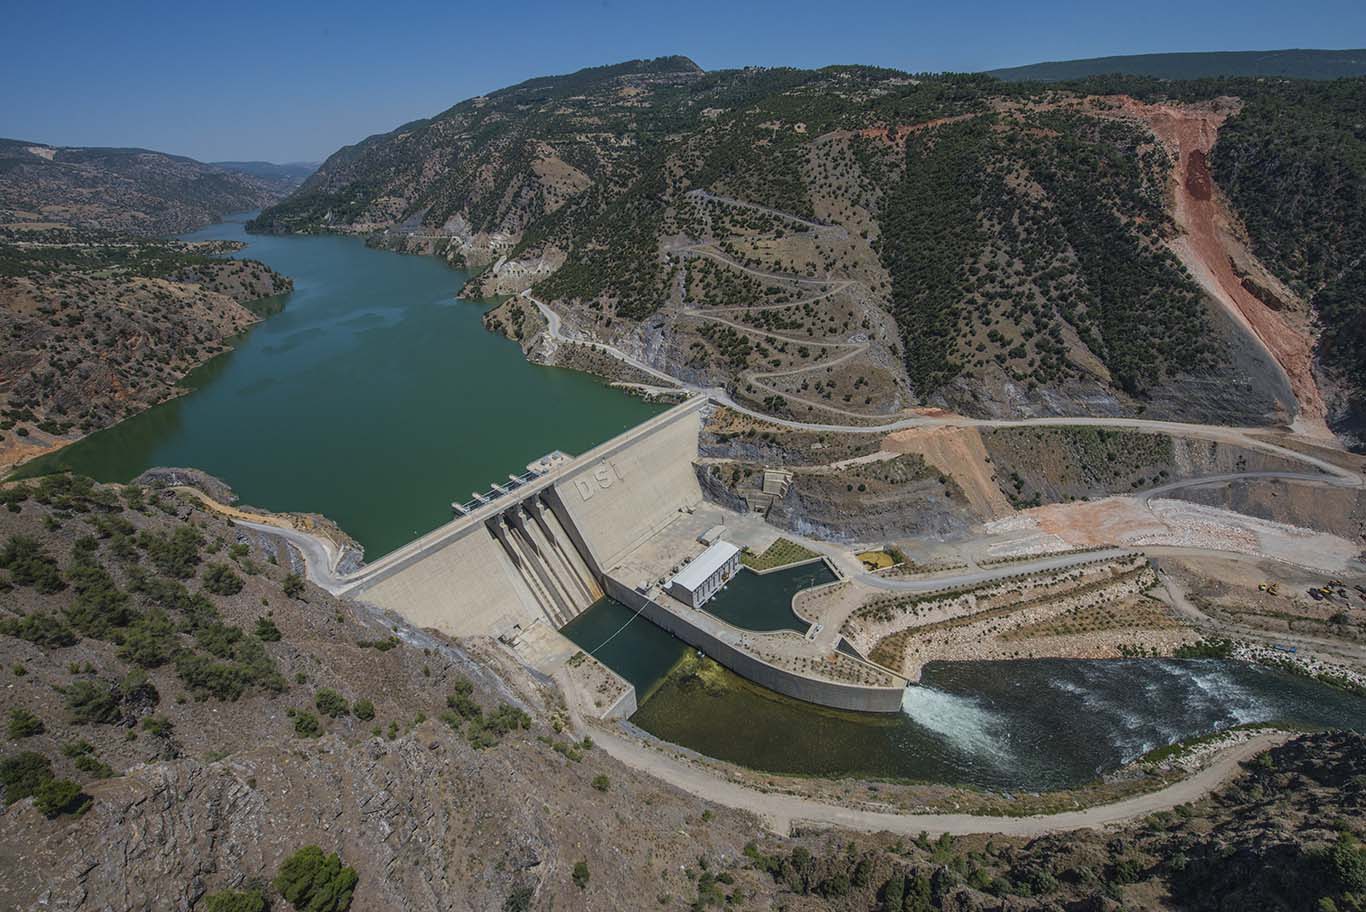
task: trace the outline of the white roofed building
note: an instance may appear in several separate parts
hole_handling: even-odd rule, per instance
[[[699,608],[739,571],[740,563],[740,549],[727,541],[715,541],[670,580],[667,589],[670,595],[692,608]]]

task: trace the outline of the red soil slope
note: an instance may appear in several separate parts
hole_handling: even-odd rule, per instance
[[[1299,407],[1294,426],[1304,433],[1332,438],[1324,420],[1326,409],[1312,371],[1314,336],[1307,308],[1256,260],[1242,240],[1235,220],[1213,181],[1208,166],[1208,155],[1226,118],[1237,110],[1237,102],[1226,98],[1208,106],[1150,105],[1126,98],[1116,115],[1135,118],[1148,126],[1178,164],[1173,175],[1172,212],[1181,233],[1169,242],[1172,250],[1202,286],[1258,339],[1287,375]],[[1283,305],[1284,310],[1273,309],[1265,299]]]

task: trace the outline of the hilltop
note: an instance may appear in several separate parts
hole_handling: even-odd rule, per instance
[[[141,237],[169,236],[187,232],[217,221],[226,214],[256,209],[276,201],[286,194],[291,186],[274,176],[261,176],[146,149],[65,147],[0,138],[0,223],[53,224],[82,229],[117,231]]]
[[[703,71],[684,57],[669,57],[529,80],[340,150],[285,201],[261,213],[253,231],[357,233],[392,249],[437,255],[479,273],[463,293],[476,298],[530,291],[560,321],[558,338],[541,308],[524,298],[504,305],[489,320],[540,360],[584,364],[571,339],[598,339],[688,384],[725,386],[738,401],[766,414],[832,423],[883,421],[929,405],[977,416],[1120,415],[1232,424],[1292,424],[1326,435],[1325,422],[1350,441],[1363,425],[1358,265],[1366,245],[1351,226],[1366,223],[1360,112],[1364,79],[1319,83],[1225,79],[1178,83],[1123,76],[1057,86],[1005,83],[985,75],[918,75],[869,67]],[[1296,110],[1299,143],[1275,141],[1289,110]]]

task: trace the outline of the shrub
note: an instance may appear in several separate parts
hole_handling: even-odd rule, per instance
[[[290,598],[297,598],[303,594],[305,587],[303,579],[297,573],[289,573],[282,582],[282,590],[285,595]]]
[[[335,690],[324,688],[317,691],[315,695],[315,706],[322,713],[334,719],[349,714],[349,707],[345,698]]]
[[[84,635],[101,639],[108,639],[113,629],[127,626],[135,616],[126,593],[119,589],[111,575],[100,563],[87,555],[80,555],[68,570],[68,577],[77,595],[65,609],[66,618],[73,627]]]
[[[281,632],[272,619],[264,617],[258,617],[255,628],[254,635],[260,640],[264,642],[277,642],[281,640],[282,636]]]
[[[33,795],[42,783],[53,777],[50,761],[41,753],[26,751],[5,757],[0,763],[0,786],[4,787],[5,801],[11,803]]]
[[[454,683],[454,692],[446,698],[448,707],[456,712],[461,718],[468,719],[476,718],[482,715],[482,708],[472,699],[473,684],[466,678],[457,678]]]
[[[0,621],[0,634],[16,637],[45,648],[59,648],[75,645],[77,638],[65,621],[45,612],[36,612],[19,618]]]
[[[343,867],[337,852],[325,856],[319,846],[308,846],[299,850],[284,861],[273,883],[284,899],[297,909],[309,912],[342,912],[350,907],[358,876],[352,867]]]
[[[227,701],[236,700],[252,685],[277,693],[285,688],[284,680],[261,642],[253,638],[243,637],[239,629],[216,624],[201,630],[197,637],[203,646],[228,661],[215,661],[209,657],[187,651],[180,654],[175,663],[177,673],[199,700],[209,697]]]
[[[187,579],[193,576],[200,561],[200,550],[203,545],[202,535],[193,526],[181,525],[169,536],[162,533],[144,530],[138,535],[138,544],[146,551],[160,573],[176,579]]]
[[[50,778],[39,785],[34,794],[35,806],[48,817],[52,818],[64,813],[76,813],[91,799],[82,793],[80,785],[72,780]]]
[[[30,711],[21,707],[11,709],[7,726],[8,736],[12,739],[17,740],[38,735],[45,731],[45,726],[41,719]]]
[[[204,908],[205,912],[265,912],[267,907],[265,898],[259,889],[252,889],[243,891],[226,890],[206,895]]]
[[[62,750],[63,754],[74,761],[74,765],[81,771],[100,779],[112,777],[114,773],[113,769],[98,758],[95,748],[90,742],[83,740],[69,742],[63,745]]]
[[[103,682],[83,680],[74,683],[61,690],[72,721],[78,724],[93,723],[112,723],[120,720],[119,701],[113,686]]]
[[[572,879],[575,885],[581,889],[585,890],[590,878],[590,873],[585,859],[575,863],[572,872]]]
[[[321,726],[318,719],[313,713],[306,711],[298,711],[294,718],[294,728],[297,735],[301,737],[317,737],[321,732]]]
[[[534,890],[527,886],[520,886],[512,890],[505,899],[502,908],[502,912],[527,912],[531,907],[531,901],[534,895]]]
[[[178,649],[176,627],[163,609],[154,607],[127,627],[123,634],[123,642],[118,651],[119,658],[145,668],[156,668],[172,660]]]
[[[209,565],[204,574],[203,580],[205,589],[217,595],[226,596],[231,596],[240,592],[244,585],[243,581],[232,569],[228,564],[219,562]]]
[[[470,719],[467,731],[467,738],[470,744],[477,749],[495,746],[504,734],[516,729],[530,727],[530,718],[524,711],[502,703],[495,711],[487,716],[480,715]]]
[[[605,775],[601,774],[593,778],[592,783],[593,788],[601,792],[607,792],[610,786],[610,779]]]
[[[374,718],[375,714],[375,710],[372,701],[363,698],[355,702],[352,707],[352,712],[356,718],[362,721],[368,721]]]
[[[52,594],[65,588],[57,563],[34,538],[14,534],[8,540],[4,549],[0,551],[0,569],[8,569],[13,583],[23,586],[32,586],[42,594]]]
[[[172,722],[162,717],[148,716],[143,719],[141,727],[154,737],[169,738],[173,732],[174,727]]]

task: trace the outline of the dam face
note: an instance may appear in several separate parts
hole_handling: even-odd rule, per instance
[[[698,540],[716,507],[693,514],[704,498],[694,468],[706,399],[699,396],[576,458],[560,461],[534,480],[461,506],[465,515],[369,565],[346,593],[402,615],[415,624],[458,637],[488,635],[514,645],[536,624],[558,630],[605,594],[734,671],[777,692],[809,702],[842,709],[899,713],[905,679],[866,661],[835,653],[802,637],[742,630],[669,597],[663,583],[699,550]]]
[[[456,636],[512,636],[536,623],[545,622],[558,629],[604,594],[603,575],[626,554],[703,499],[693,468],[705,399],[697,397],[550,471],[542,478],[499,497],[375,562],[348,594],[398,613],[416,624]]]

